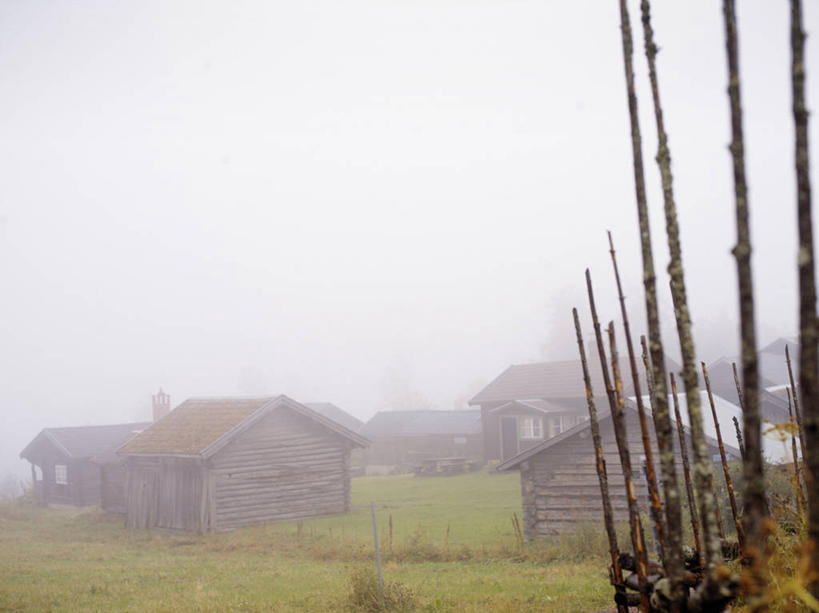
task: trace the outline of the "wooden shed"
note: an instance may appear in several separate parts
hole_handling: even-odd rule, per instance
[[[568,360],[511,365],[469,401],[470,405],[478,406],[481,410],[484,453],[484,461],[506,461],[532,445],[562,432],[566,427],[583,420],[587,416],[586,393],[580,360]],[[599,360],[589,360],[589,368],[594,390],[604,390]],[[621,360],[621,372],[629,374],[623,380],[624,394],[629,395],[634,393],[627,360]],[[680,367],[667,355],[665,361],[669,371],[676,371]],[[607,403],[604,393],[597,400],[598,407]],[[640,378],[642,391],[648,389],[642,372]],[[589,355],[597,355],[595,347]]]
[[[597,475],[594,449],[589,421],[585,421],[521,453],[498,466],[498,470],[520,469],[521,480],[523,526],[525,538],[530,539],[558,534],[575,529],[581,522],[600,522],[602,518],[602,503]],[[627,502],[618,452],[610,413],[606,411],[599,414],[600,431],[615,520],[628,520]],[[635,482],[644,512],[647,500],[647,486],[642,467],[644,456],[641,434],[636,407],[630,400],[626,405],[626,424]],[[679,481],[684,492],[681,457],[679,453],[678,438],[675,427],[674,439]],[[718,462],[719,452],[716,441],[707,436],[708,454]],[[725,449],[731,458],[740,459],[739,450],[726,445]],[[650,416],[655,463],[659,460]],[[690,450],[690,439],[686,428],[685,436]]]
[[[456,457],[479,461],[482,455],[482,440],[480,412],[476,410],[410,410],[406,411],[379,411],[360,429],[360,433],[373,442],[364,453],[367,472],[371,474],[385,474],[398,470],[409,470],[423,460],[435,458]]]
[[[101,503],[102,485],[101,467],[94,459],[119,447],[136,434],[151,425],[147,422],[110,425],[50,428],[43,429],[20,453],[20,457],[31,462],[32,482],[36,499],[47,504],[78,506],[93,506]]]
[[[335,421],[285,396],[257,398],[192,398],[179,405],[164,418],[124,445],[118,453],[125,458],[127,526],[143,528],[162,527],[204,532],[227,530],[252,523],[348,512],[350,507],[350,453],[353,448],[366,445],[368,440]]]

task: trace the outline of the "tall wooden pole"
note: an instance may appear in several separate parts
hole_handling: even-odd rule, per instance
[[[759,409],[758,372],[751,259],[751,249],[747,191],[744,162],[744,143],[740,89],[738,43],[734,0],[723,0],[729,80],[728,89],[731,115],[732,139],[730,150],[732,154],[737,232],[737,243],[733,251],[737,263],[741,338],[743,397],[744,395],[743,428],[745,443],[743,508],[744,530],[747,536],[745,554],[753,567],[761,569],[766,556],[764,521],[768,514],[765,492],[760,410]],[[763,575],[759,572],[758,579],[762,580]]]
[[[738,374],[736,363],[732,361],[732,367],[735,384],[740,408],[744,415],[745,409],[744,396],[742,390]],[[745,459],[745,451],[743,437],[741,428],[736,417],[732,417],[735,426],[739,448],[743,462]]]
[[[588,297],[603,379],[610,407],[612,420],[615,431],[615,437],[619,438],[618,432],[625,423],[617,419],[618,412],[623,409],[618,407],[616,392],[609,374],[609,368],[606,358],[606,353],[601,329],[597,313],[590,273],[587,268],[585,272]],[[645,553],[645,548],[640,546],[639,531],[639,515],[635,524],[631,505],[629,505],[629,512],[632,543],[637,563],[637,570],[641,592],[641,610],[648,611],[648,597],[645,590],[647,573],[647,559]],[[631,466],[627,447],[622,449],[618,440],[618,450],[628,496],[629,482],[633,492],[634,488],[631,476]],[[627,437],[622,431],[622,439],[627,441]]]
[[[612,418],[624,479],[627,496],[631,529],[631,536],[635,554],[638,560],[638,578],[642,599],[640,608],[646,612],[650,611],[647,589],[647,554],[633,477],[628,441],[624,400],[615,337],[614,324],[610,322],[608,328],[608,335],[611,354],[610,355],[616,402],[616,409],[612,414]]]
[[[741,457],[744,462],[745,452],[743,438],[741,428],[738,419],[734,416],[732,419],[735,429],[738,444]]]
[[[605,529],[608,537],[611,562],[611,581],[615,588],[616,594],[625,594],[622,571],[619,564],[619,551],[616,531],[614,525],[613,514],[609,492],[605,458],[603,452],[595,400],[587,362],[584,344],[577,309],[572,310],[577,340],[581,361],[592,435],[595,452],[596,466],[601,494]],[[618,604],[618,613],[627,613],[627,606]]]
[[[645,468],[647,483],[652,511],[652,518],[657,537],[657,541],[661,559],[665,567],[666,556],[664,550],[665,534],[662,520],[663,514],[656,478],[650,432],[640,386],[639,375],[630,329],[624,294],[623,294],[611,232],[608,233],[610,252],[620,305],[632,379],[645,457]],[[666,566],[666,573],[670,572]]]
[[[649,225],[642,154],[642,148],[632,61],[633,49],[630,20],[626,0],[619,0],[626,87],[630,120],[636,200],[641,240],[645,302],[655,387],[654,409],[652,413],[660,458],[661,475],[665,502],[666,528],[665,562],[672,584],[672,610],[680,609],[684,591],[682,584],[683,565],[682,556],[682,521],[680,495],[677,480],[666,384],[666,375],[657,301],[656,282]]]
[[[803,462],[804,466],[807,456],[806,443],[806,439],[803,427],[803,421],[801,416],[799,395],[795,386],[791,361],[787,344],[785,348],[786,363],[788,369],[790,385],[790,394],[792,395],[793,405],[802,454]],[[806,487],[807,485],[807,473],[806,475]]]
[[[797,496],[797,508],[800,518],[804,517],[804,504],[805,506],[804,493],[800,481],[800,472],[799,468],[797,447],[795,438],[795,430],[797,427],[793,415],[791,407],[791,392],[789,388],[786,388],[788,403],[789,418],[790,420],[791,445],[794,471],[794,485]]]
[[[716,410],[707,369],[703,361],[701,364],[703,376],[712,413],[715,429],[724,475],[726,486],[740,548],[744,549],[745,540],[743,527],[740,521],[731,477],[728,465],[721,432],[721,428]]]
[[[674,373],[669,373],[671,391],[673,402],[681,454],[683,465],[684,480],[686,485],[686,490],[693,533],[700,566],[704,568],[705,562],[700,536],[700,529],[697,514],[696,502],[690,472],[690,466],[687,445],[679,405],[678,395]]]
[[[812,232],[812,212],[808,137],[808,113],[805,98],[805,61],[804,54],[805,36],[802,25],[802,11],[801,0],[791,0],[792,99],[795,130],[795,166],[797,182],[797,202],[799,243],[798,260],[800,307],[800,355],[799,390],[803,410],[802,425],[807,453],[803,461],[807,469],[805,478],[808,494],[808,536],[814,542],[811,557],[811,570],[816,578],[811,585],[811,593],[819,599],[819,352],[816,345],[819,340],[819,325],[817,321],[815,275],[815,259]]]

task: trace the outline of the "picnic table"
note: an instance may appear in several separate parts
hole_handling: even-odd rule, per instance
[[[467,472],[471,467],[471,463],[468,458],[462,457],[446,457],[444,458],[430,458],[421,460],[419,464],[415,465],[414,470],[415,476],[452,475]]]

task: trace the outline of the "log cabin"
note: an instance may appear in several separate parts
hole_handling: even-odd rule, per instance
[[[369,474],[389,474],[393,472],[407,472],[425,460],[437,458],[456,457],[478,461],[482,460],[482,440],[480,412],[476,410],[407,410],[403,411],[379,411],[358,431],[373,442],[364,452],[365,471]]]
[[[126,525],[133,528],[170,528],[202,532],[223,531],[254,523],[348,512],[350,508],[350,454],[352,449],[367,445],[367,439],[316,411],[285,396],[257,398],[192,398],[182,403],[161,420],[125,444],[117,453],[125,459],[126,481]]]
[[[599,523],[602,519],[602,504],[591,432],[590,421],[585,421],[520,453],[497,466],[498,471],[519,470],[521,480],[523,532],[527,540],[556,535],[574,530],[583,523]],[[611,500],[615,521],[628,521],[627,501],[620,462],[610,412],[598,409],[601,439],[607,470]],[[626,426],[635,486],[641,500],[641,510],[645,517],[647,498],[647,484],[642,468],[644,453],[636,406],[632,401],[626,401]],[[716,463],[714,467],[715,483],[719,482],[721,470],[717,441],[706,436],[708,454]],[[678,468],[678,479],[684,492],[684,485],[678,435],[674,427],[674,445]],[[649,417],[655,464],[659,472],[659,460],[651,417]],[[725,449],[729,459],[741,459],[737,449],[726,444]],[[690,435],[684,425],[686,441],[690,450]]]
[[[511,365],[470,400],[469,404],[480,408],[483,434],[483,454],[485,462],[503,462],[587,419],[586,391],[583,380],[580,359]],[[589,359],[589,368],[594,390],[604,390],[599,360]],[[625,395],[632,395],[634,391],[627,360],[620,360]],[[676,371],[680,366],[666,355],[667,369]],[[643,393],[648,389],[640,367],[640,385]],[[598,406],[604,406],[607,401],[604,394],[597,399]],[[589,356],[597,356],[597,347],[589,349]]]
[[[45,428],[21,451],[20,457],[31,462],[32,483],[35,499],[47,505],[92,506],[101,504],[105,481],[97,458],[111,453],[139,432],[150,426],[150,422],[109,425]],[[111,486],[111,475],[106,482]]]

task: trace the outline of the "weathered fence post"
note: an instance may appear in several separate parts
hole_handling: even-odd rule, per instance
[[[383,598],[383,578],[382,571],[380,550],[377,526],[374,503],[375,502],[371,501],[371,512],[374,534],[375,552],[376,556],[380,596]]]

